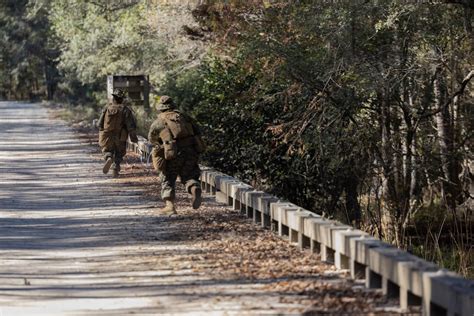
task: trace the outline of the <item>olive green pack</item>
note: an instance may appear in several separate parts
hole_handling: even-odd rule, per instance
[[[159,118],[164,122],[165,128],[161,131],[160,136],[163,142],[164,152],[164,156],[166,160],[176,159],[178,151],[178,146],[177,141],[190,137],[194,136],[194,133],[192,123],[182,114],[177,111],[171,111],[169,112],[164,112],[159,114]]]
[[[156,171],[161,172],[163,172],[165,170],[166,166],[166,161],[164,157],[164,149],[163,147],[159,148],[158,147],[154,147],[151,153],[153,165]]]
[[[123,121],[123,106],[121,105],[110,105],[111,106],[108,106],[106,112],[107,110],[104,120],[104,131],[109,132],[117,132],[121,131],[124,122]]]
[[[173,136],[171,132],[168,128],[164,128],[160,133],[160,137],[163,142],[164,156],[165,160],[171,160],[176,158],[178,153],[178,149],[176,140]]]
[[[159,114],[159,116],[163,121],[165,125],[169,130],[172,135],[173,139],[177,140],[192,136],[194,135],[193,127],[190,121],[186,117],[186,116],[176,111],[170,111],[168,112],[164,112]]]

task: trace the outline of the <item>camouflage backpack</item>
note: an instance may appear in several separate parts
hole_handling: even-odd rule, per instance
[[[193,127],[190,121],[186,117],[186,116],[182,114],[177,111],[171,111],[167,112],[159,113],[159,117],[163,120],[166,127],[170,132],[173,138],[173,139],[177,140],[189,137],[194,135]]]
[[[104,131],[111,132],[118,132],[122,129],[123,123],[123,105],[111,105],[107,107],[106,114],[104,120]]]

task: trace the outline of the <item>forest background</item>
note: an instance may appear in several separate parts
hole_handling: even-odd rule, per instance
[[[65,105],[76,119],[92,121],[106,102],[106,76],[112,74],[149,74],[154,96],[171,95],[182,110],[190,112],[201,125],[209,148],[203,158],[204,163],[317,213],[352,224],[418,255],[469,277],[474,278],[473,172],[474,70],[473,3],[468,0],[455,0],[439,2],[379,1],[205,1],[107,0],[0,0],[0,98],[10,100],[53,100]],[[135,107],[141,133],[145,135],[156,114],[152,108]]]

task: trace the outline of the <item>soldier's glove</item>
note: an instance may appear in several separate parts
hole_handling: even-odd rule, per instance
[[[138,143],[138,138],[135,132],[131,132],[129,133],[130,141],[134,143]]]

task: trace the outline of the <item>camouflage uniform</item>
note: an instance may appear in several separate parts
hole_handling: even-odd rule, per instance
[[[129,135],[132,142],[137,142],[138,140],[136,134],[136,122],[131,109],[124,101],[123,93],[117,92],[120,97],[116,98],[114,94],[113,102],[107,105],[102,111],[99,121],[99,143],[106,161],[111,159],[113,163],[112,168],[114,171],[114,176],[116,176],[120,170],[120,165],[126,153],[126,142]],[[118,115],[119,126],[107,126],[106,121],[109,120],[111,115]],[[104,168],[104,173],[108,173],[108,168]]]
[[[181,142],[177,139],[177,155],[174,159],[168,160],[164,160],[163,151],[163,142],[160,136],[161,132],[166,128],[165,121],[159,116],[151,125],[148,137],[149,141],[154,145],[154,149],[153,156],[155,168],[156,168],[156,159],[161,159],[164,163],[160,171],[161,193],[162,200],[174,202],[175,196],[175,186],[178,175],[185,186],[187,192],[194,195],[194,190],[199,189],[199,202],[195,205],[193,200],[193,208],[198,208],[200,203],[200,169],[198,164],[199,154],[193,142]],[[199,128],[192,118],[174,109],[174,105],[170,102],[170,106],[157,105],[160,112],[173,111],[185,117],[186,121],[192,125],[193,135],[198,136],[202,135]],[[161,98],[165,100],[171,100],[165,96]]]

